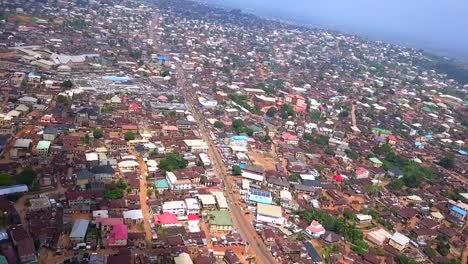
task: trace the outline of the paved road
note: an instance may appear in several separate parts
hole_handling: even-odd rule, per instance
[[[256,259],[256,263],[265,264],[277,263],[262,240],[257,234],[252,224],[248,218],[246,218],[240,206],[235,205],[236,199],[233,193],[234,191],[229,183],[225,165],[215,143],[211,139],[210,134],[204,123],[206,119],[201,113],[197,106],[196,95],[190,90],[190,86],[187,85],[183,70],[179,67],[177,67],[177,71],[178,87],[182,89],[181,91],[188,103],[189,110],[197,121],[203,139],[208,142],[210,147],[208,153],[209,157],[213,162],[215,173],[221,177],[226,187],[225,194],[230,202],[229,207],[232,217],[234,225],[238,228],[239,232],[242,236],[250,245],[250,247],[253,251]]]

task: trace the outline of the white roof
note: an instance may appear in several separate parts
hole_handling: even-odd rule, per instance
[[[216,201],[214,196],[210,194],[207,194],[203,195],[198,195],[198,199],[201,201],[202,205],[211,205],[216,204]]]
[[[17,139],[14,145],[15,148],[27,148],[31,145],[32,141],[31,139]]]
[[[271,205],[267,204],[257,203],[257,213],[263,215],[279,218],[282,217],[282,207],[274,205]]]
[[[147,162],[147,166],[150,167],[157,167],[158,165],[157,161],[153,160],[148,160]]]
[[[215,197],[219,208],[222,209],[226,209],[228,208],[228,204],[226,198],[222,192],[220,191],[211,191],[211,192]]]
[[[208,145],[204,140],[200,139],[192,139],[188,140],[184,140],[184,142],[187,146],[192,147],[201,147],[208,148]]]
[[[368,233],[368,237],[371,241],[380,245],[382,245],[383,244],[385,240],[391,238],[392,236],[389,232],[384,229],[380,228],[380,229],[373,231],[372,231]]]
[[[261,175],[256,174],[244,171],[242,171],[242,177],[248,179],[262,182],[264,179],[265,178]]]
[[[99,160],[98,154],[95,152],[91,152],[93,153],[87,153],[85,154],[86,158],[86,161],[95,161]]]
[[[359,221],[367,221],[372,220],[372,216],[371,215],[361,214],[356,214],[356,218],[357,217]]]
[[[190,257],[190,255],[184,252],[184,253],[179,254],[177,257],[174,257],[174,263],[177,264],[193,264],[193,262]]]
[[[409,243],[410,239],[404,235],[398,232],[395,232],[391,239],[392,240],[400,245],[404,246]]]
[[[280,199],[285,200],[292,200],[292,196],[291,192],[290,192],[287,190],[281,190],[280,193]]]
[[[28,190],[28,186],[23,184],[18,184],[20,185],[14,185],[5,187],[1,187],[0,190],[0,195],[5,195],[15,193],[23,192],[27,192]]]
[[[133,210],[125,211],[123,213],[123,218],[126,219],[130,219],[134,220],[143,219],[143,214],[141,209],[135,209],[137,210]]]
[[[98,217],[103,218],[107,218],[109,217],[108,210],[95,210],[92,212],[93,218],[94,219],[96,219]]]
[[[167,210],[183,208],[187,208],[185,201],[167,201],[169,202],[164,202],[162,206],[163,211]]]
[[[120,168],[124,168],[135,167],[139,166],[138,162],[137,162],[133,160],[124,160],[126,161],[122,161],[118,163],[118,167]]]
[[[186,198],[185,201],[186,205],[188,210],[195,210],[200,209],[198,202],[198,200],[194,198]]]

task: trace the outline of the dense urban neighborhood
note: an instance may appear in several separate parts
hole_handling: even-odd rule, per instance
[[[270,264],[275,263],[468,264],[468,99],[468,73],[448,59],[434,56],[423,51],[365,39],[343,33],[311,28],[260,18],[242,11],[217,8],[202,3],[182,0],[2,0],[0,6],[0,264],[62,263],[118,264],[173,263],[177,264],[246,263]]]

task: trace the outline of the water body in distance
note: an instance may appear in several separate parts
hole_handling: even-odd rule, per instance
[[[468,61],[468,0],[462,0],[328,0],[324,1],[314,0],[203,0],[199,1],[229,8],[235,8],[264,17],[280,19],[348,33],[357,34],[373,40],[382,40],[387,42],[425,50],[436,54],[453,58],[463,61]]]

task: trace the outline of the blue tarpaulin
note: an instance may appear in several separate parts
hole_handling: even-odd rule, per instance
[[[125,77],[111,76],[107,76],[102,78],[105,80],[116,82],[126,82],[132,79],[129,77]]]
[[[164,56],[158,56],[157,59],[163,61],[167,61],[170,59],[168,57]]]

